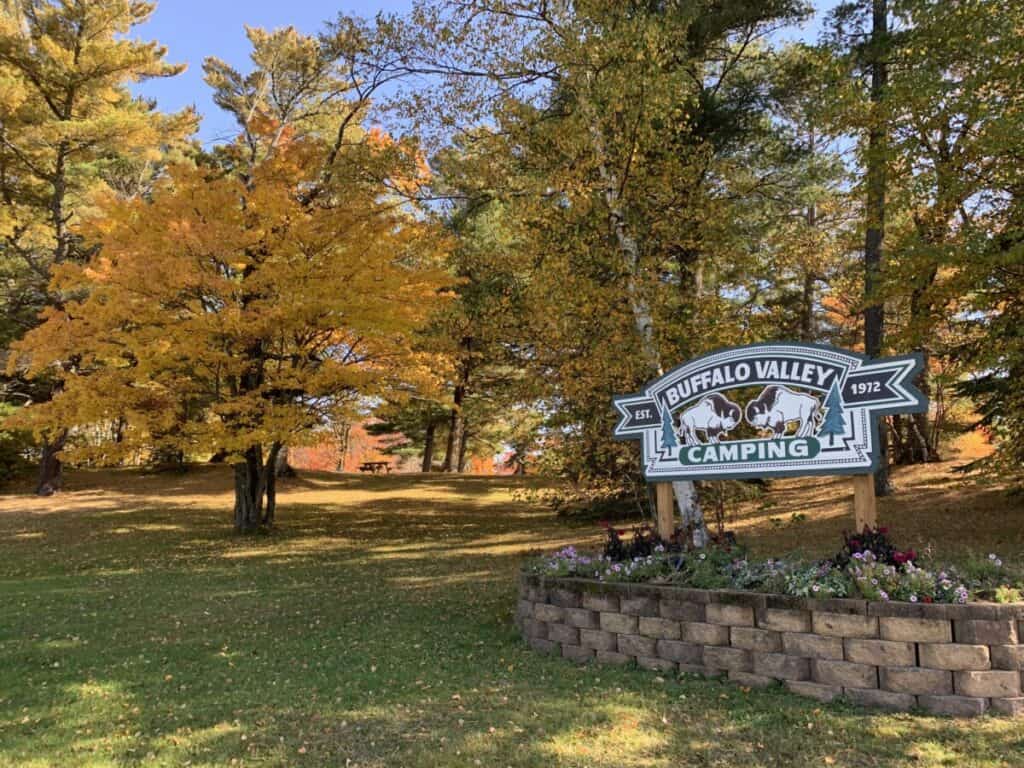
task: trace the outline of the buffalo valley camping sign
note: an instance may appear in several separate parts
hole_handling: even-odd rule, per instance
[[[615,430],[616,437],[641,441],[645,477],[652,482],[695,479],[759,478],[801,475],[870,474],[879,462],[877,416],[926,411],[928,401],[911,382],[923,366],[919,355],[871,359],[829,346],[780,343],[754,345],[721,350],[681,365],[648,384],[641,393],[615,398],[614,405],[622,416]]]

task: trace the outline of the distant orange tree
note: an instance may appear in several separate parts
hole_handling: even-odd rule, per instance
[[[431,382],[437,363],[415,350],[414,336],[444,297],[448,275],[439,267],[446,245],[441,232],[401,194],[425,171],[415,148],[359,126],[365,104],[339,100],[335,111],[324,106],[325,94],[343,94],[338,50],[352,44],[351,29],[331,47],[285,30],[270,34],[250,29],[258,71],[244,78],[217,61],[207,61],[208,80],[215,87],[217,102],[237,114],[243,135],[195,165],[173,166],[148,200],[106,200],[103,215],[82,235],[101,247],[85,265],[64,264],[55,274],[52,289],[64,300],[47,311],[44,323],[16,346],[17,364],[33,375],[56,371],[63,385],[52,402],[24,409],[23,420],[36,429],[122,422],[129,425],[105,451],[130,451],[159,441],[187,453],[226,451],[234,467],[234,525],[241,533],[274,523],[274,465],[281,446],[309,440],[317,427],[351,414],[354,404]]]

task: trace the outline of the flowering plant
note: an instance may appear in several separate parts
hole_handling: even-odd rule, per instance
[[[834,567],[833,563],[827,562],[812,565],[792,568],[785,578],[785,594],[820,599],[846,597],[850,591],[850,579],[843,570]]]
[[[574,577],[591,578],[608,582],[639,582],[650,581],[660,576],[667,575],[672,569],[668,553],[659,545],[654,548],[651,554],[645,557],[641,556],[623,561],[616,561],[608,557],[591,555],[580,553],[573,547],[567,547],[537,561],[529,569],[539,575],[558,577]]]
[[[1019,567],[1005,563],[997,553],[990,553],[985,557],[974,555],[968,558],[958,574],[973,592],[986,599],[991,599],[997,602],[1017,602],[1020,598],[1020,589],[1024,582],[1024,574]]]
[[[639,557],[646,557],[652,555],[660,547],[662,552],[676,548],[668,545],[647,525],[634,526],[632,537],[627,540],[623,538],[627,532],[623,529],[617,529],[606,521],[602,521],[601,525],[605,532],[604,557],[614,561],[627,561]]]
[[[605,582],[634,582],[667,581],[684,586],[707,589],[736,588],[822,599],[857,595],[872,601],[967,603],[970,591],[953,569],[942,570],[936,574],[917,565],[914,550],[901,551],[889,546],[888,559],[884,559],[857,539],[846,541],[844,565],[837,565],[837,558],[811,563],[778,559],[750,560],[741,548],[713,546],[703,550],[683,552],[656,539],[647,528],[637,529],[632,542],[622,542],[622,532],[609,529],[608,543],[618,542],[601,555],[582,553],[570,546],[536,561],[529,568],[535,573],[546,576],[590,578]],[[995,600],[1020,600],[1020,592],[1010,585],[1001,560],[991,554],[984,563],[972,565],[976,580],[970,584],[995,584],[991,592]],[[885,536],[885,529],[876,529],[878,535]],[[610,550],[624,556],[612,557]],[[878,538],[875,532],[870,532],[873,541]]]
[[[712,547],[704,551],[697,551],[689,553],[681,562],[680,568],[673,576],[673,580],[691,587],[702,589],[716,589],[727,588],[733,585],[730,568],[733,558],[732,554],[722,549]]]
[[[849,569],[858,592],[867,600],[882,601],[894,600],[929,603],[938,601],[964,603],[967,599],[967,589],[961,584],[957,583],[945,572],[936,575],[907,561],[894,565],[882,562],[870,550],[854,554]]]
[[[870,528],[866,526],[860,533],[850,533],[844,532],[844,545],[840,551],[833,559],[833,563],[840,568],[845,568],[854,560],[856,555],[871,552],[876,560],[886,564],[899,565],[910,562],[915,562],[918,558],[918,554],[912,549],[898,550],[889,538],[887,527],[880,527]]]

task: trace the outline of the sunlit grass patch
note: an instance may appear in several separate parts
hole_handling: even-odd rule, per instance
[[[511,625],[517,568],[526,552],[599,542],[598,526],[557,518],[512,496],[521,479],[311,476],[283,485],[278,530],[267,536],[236,538],[230,531],[229,472],[202,468],[182,476],[143,475],[126,471],[71,473],[69,492],[50,500],[0,495],[0,766],[333,766],[482,766],[619,768],[623,766],[958,766],[1000,768],[1024,764],[1021,730],[1013,721],[986,718],[971,722],[865,712],[843,705],[824,706],[777,691],[746,691],[718,681],[674,678],[626,668],[582,668],[531,652]],[[818,541],[817,519],[838,527],[837,509],[822,495],[807,512],[810,541]],[[753,544],[785,542],[796,531],[778,531],[755,514],[748,531]]]

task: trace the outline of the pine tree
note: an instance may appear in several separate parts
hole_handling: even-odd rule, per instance
[[[130,166],[143,179],[161,161],[163,150],[195,132],[195,114],[189,109],[175,116],[158,113],[150,101],[132,97],[127,85],[151,78],[177,75],[185,68],[165,62],[166,48],[131,38],[132,29],[148,20],[155,7],[152,3],[123,0],[78,0],[69,3],[50,0],[19,0],[0,7],[0,154],[0,336],[19,337],[38,323],[39,313],[59,311],[64,297],[48,286],[53,270],[63,264],[84,261],[90,253],[76,229],[92,213],[95,196],[120,186],[112,181]],[[37,493],[49,494],[60,488],[61,466],[59,455],[68,433],[60,428],[44,430]],[[59,383],[51,376],[42,376],[19,387],[37,403],[53,396]],[[14,367],[8,374],[20,378],[21,371]]]
[[[662,427],[661,448],[666,451],[671,451],[679,446],[679,444],[674,431],[671,414],[668,408],[662,409]]]
[[[837,382],[834,381],[825,402],[826,415],[819,431],[818,435],[826,435],[830,437],[830,447],[835,445],[835,437],[845,434],[845,423],[843,418],[844,412],[842,401]]]

